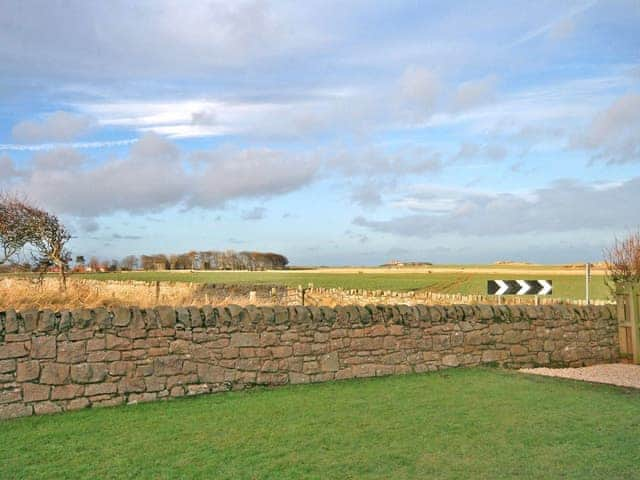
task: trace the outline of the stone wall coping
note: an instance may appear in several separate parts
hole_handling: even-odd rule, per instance
[[[123,327],[147,330],[162,328],[187,328],[274,325],[298,325],[337,324],[352,325],[393,324],[407,325],[423,322],[436,323],[463,322],[467,319],[483,322],[497,322],[512,323],[520,321],[530,321],[538,318],[571,320],[575,322],[616,318],[615,306],[527,305],[451,305],[443,306],[421,305],[372,305],[360,306],[354,305],[330,307],[300,306],[252,306],[242,307],[237,305],[217,306],[183,307],[160,306],[149,308],[126,307],[94,308],[55,311],[49,310],[0,311],[0,342],[7,333],[65,332],[73,328],[99,330]]]

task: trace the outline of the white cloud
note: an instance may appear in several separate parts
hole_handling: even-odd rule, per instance
[[[406,69],[403,74],[400,80],[400,92],[402,97],[409,106],[410,110],[425,114],[431,113],[434,109],[442,89],[441,79],[434,72],[423,67],[414,66]]]
[[[241,216],[243,220],[254,221],[261,220],[265,218],[267,209],[263,207],[255,207],[249,210],[243,211]]]
[[[450,159],[455,162],[460,162],[469,163],[474,160],[479,158],[486,159],[493,161],[500,161],[506,158],[508,151],[504,146],[497,144],[490,144],[480,145],[473,143],[465,142],[460,147],[458,152]]]
[[[494,74],[481,79],[468,81],[461,84],[457,89],[454,99],[454,110],[463,110],[473,108],[479,105],[490,102],[494,99],[497,82],[497,78]]]
[[[211,137],[227,135],[272,136],[298,136],[333,127],[336,122],[345,127],[352,115],[341,115],[343,111],[348,113],[348,109],[340,109],[343,97],[328,93],[316,98],[315,92],[307,92],[310,98],[304,101],[294,99],[277,101],[251,100],[203,100],[195,99],[177,100],[169,102],[160,100],[136,101],[116,101],[108,103],[93,103],[75,104],[76,108],[98,118],[101,125],[132,128],[142,132],[152,132],[171,138]]]
[[[69,141],[87,133],[93,124],[93,120],[88,116],[71,113],[63,111],[58,111],[49,115],[40,121],[23,121],[15,125],[12,130],[12,136],[16,141],[26,143],[61,142]]]
[[[264,148],[253,149],[234,150],[226,149],[197,153],[191,157],[194,167],[194,176],[199,179],[190,186],[187,202],[193,206],[219,206],[232,199],[246,197],[267,197],[290,192],[312,182],[320,166],[320,159],[310,155],[295,154]]]
[[[196,111],[191,113],[191,120],[192,124],[197,125],[215,125],[219,122],[215,109],[208,107],[201,110]]]
[[[20,173],[16,167],[13,161],[9,156],[4,155],[0,157],[0,172],[2,172],[2,176],[6,181],[10,181],[15,177],[19,176]]]
[[[576,28],[576,21],[572,18],[568,18],[557,22],[557,23],[552,26],[548,33],[549,38],[555,41],[565,40],[571,36],[574,32]]]
[[[46,14],[38,3],[6,0],[3,4],[3,27],[0,31],[0,61],[14,71],[38,72],[53,75],[62,73],[80,78],[92,75],[104,78],[157,75],[167,76],[167,72],[180,72],[188,75],[208,73],[213,69],[224,67],[241,67],[252,61],[268,60],[289,53],[306,50],[325,42],[323,36],[317,33],[312,23],[295,16],[303,14],[286,5],[253,0],[230,2],[219,1],[179,2],[168,0],[141,1],[133,5],[129,1],[117,0],[107,4],[72,0],[60,5],[47,5]],[[296,28],[296,23],[302,20],[305,28]]]
[[[597,113],[592,119],[584,133],[576,136],[573,140],[573,146],[593,152],[595,159],[601,159],[610,163],[629,163],[640,162],[640,94],[630,93],[617,99],[605,109]]]
[[[388,176],[401,176],[409,174],[438,173],[443,167],[441,153],[427,147],[409,145],[394,149],[384,149],[376,146],[336,150],[324,150],[321,154],[326,160],[326,167],[333,171],[352,176],[365,176],[369,178]]]
[[[190,206],[219,207],[231,200],[249,197],[267,197],[292,191],[310,182],[320,166],[317,160],[266,149],[240,150],[223,149],[195,154],[189,159],[172,143],[154,134],[147,134],[131,147],[129,155],[97,163],[90,158],[72,149],[60,148],[36,154],[30,166],[23,170],[19,179],[10,183],[7,176],[0,177],[0,185],[29,193],[30,198],[60,213],[89,217],[120,211],[137,213],[162,210],[182,203]],[[2,157],[3,164],[14,165],[8,157]]]
[[[365,184],[354,189],[351,193],[350,198],[352,202],[363,207],[376,207],[382,204],[382,196],[380,190],[380,186],[378,185]]]
[[[525,88],[496,95],[497,76],[490,75],[460,83],[448,95],[443,83],[435,73],[423,67],[410,67],[399,77],[390,77],[387,82],[372,87],[364,85],[330,89],[313,88],[284,92],[230,97],[222,95],[206,98],[187,98],[169,101],[161,98],[144,100],[118,100],[74,103],[73,108],[97,119],[101,125],[132,129],[143,133],[152,132],[174,139],[203,137],[236,136],[254,140],[306,140],[327,137],[352,139],[372,136],[387,130],[441,127],[461,127],[473,134],[494,131],[504,135],[512,135],[520,130],[544,124],[546,128],[573,125],[590,115],[616,91],[628,90],[634,79],[625,71],[623,75],[615,69],[610,73],[595,77],[561,81],[540,87]]]
[[[128,155],[98,161],[80,151],[65,146],[37,153],[18,171],[9,157],[2,157],[2,165],[13,174],[0,177],[0,185],[27,192],[36,200],[60,213],[88,217],[123,211],[134,213],[157,211],[178,205],[189,207],[220,208],[234,200],[250,198],[264,199],[293,192],[319,179],[331,179],[340,182],[352,179],[363,185],[384,185],[403,177],[425,174],[436,174],[443,168],[442,155],[436,151],[422,146],[410,146],[388,149],[378,146],[342,148],[325,147],[303,152],[262,147],[248,148],[224,146],[213,149],[185,153],[172,142],[150,132],[131,145]],[[371,196],[354,195],[353,200],[361,203],[376,200]]]
[[[80,230],[86,233],[94,233],[100,229],[100,225],[95,219],[91,218],[82,218],[77,222]]]
[[[86,159],[82,154],[73,148],[65,147],[60,147],[47,151],[36,152],[32,159],[33,169],[38,170],[56,171],[57,170],[67,170],[72,171],[80,168],[85,163]]]
[[[375,231],[422,238],[430,238],[436,235],[449,234],[460,236],[487,236],[571,232],[592,228],[612,232],[636,227],[639,220],[633,208],[620,208],[620,205],[640,205],[640,176],[627,181],[608,185],[589,184],[567,181],[556,182],[549,186],[522,193],[492,193],[455,191],[438,189],[432,190],[427,189],[406,198],[401,206],[408,208],[415,213],[386,220],[373,220],[359,217],[354,220],[355,224]]]
[[[46,164],[33,169],[24,178],[22,184],[16,187],[29,193],[34,199],[58,212],[86,216],[98,215],[122,210],[137,212],[160,210],[180,202],[189,186],[189,178],[182,165],[177,151],[173,145],[155,136],[146,136],[134,145],[129,156],[100,163],[96,163],[86,156],[82,156],[81,164],[68,165],[69,152],[65,150],[56,150],[49,152]]]

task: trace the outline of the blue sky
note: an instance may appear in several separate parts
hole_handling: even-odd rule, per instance
[[[25,192],[36,203],[61,215],[74,231],[73,253],[111,258],[144,253],[172,253],[195,249],[273,250],[287,255],[294,264],[377,264],[393,259],[439,262],[489,262],[500,260],[563,262],[597,260],[613,238],[640,227],[640,1],[425,2],[206,2],[57,2],[0,0],[0,189]]]

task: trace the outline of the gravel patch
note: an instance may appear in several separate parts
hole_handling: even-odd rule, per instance
[[[575,368],[548,368],[544,367],[538,368],[521,369],[520,372],[539,375],[571,379],[598,383],[602,383],[634,388],[640,388],[640,365],[617,363],[619,364],[606,364]]]

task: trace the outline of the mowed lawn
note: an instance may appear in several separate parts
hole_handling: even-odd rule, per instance
[[[317,287],[356,289],[403,291],[429,289],[435,292],[469,294],[487,294],[487,280],[499,278],[520,278],[535,279],[542,278],[553,281],[553,295],[560,298],[581,299],[585,298],[585,280],[583,275],[540,275],[533,272],[523,275],[507,274],[503,275],[475,273],[376,273],[366,270],[361,273],[332,273],[293,271],[271,272],[136,272],[85,274],[76,277],[106,280],[178,281],[208,283],[228,283],[281,284],[294,287],[299,285],[306,286],[310,283]],[[610,294],[602,276],[592,276],[591,298],[607,299]]]
[[[183,478],[224,479],[424,479],[577,478],[581,479],[638,478],[640,451],[640,393],[619,388],[530,376],[493,369],[455,369],[435,373],[287,387],[212,395],[164,402],[14,420],[0,423],[0,477],[4,479],[120,478],[153,479]]]

